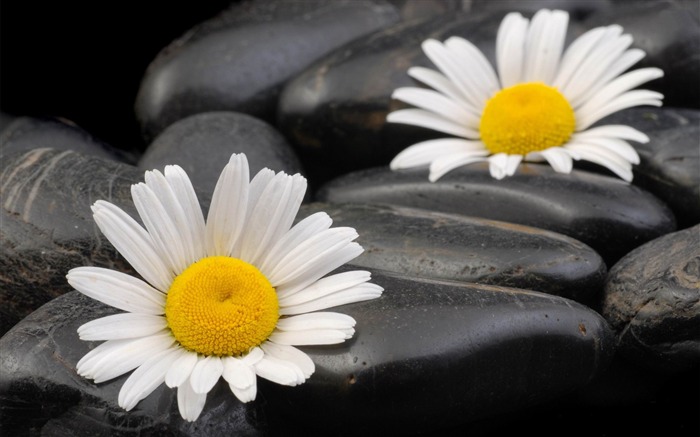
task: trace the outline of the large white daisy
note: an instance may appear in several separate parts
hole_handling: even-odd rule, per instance
[[[293,346],[337,344],[353,337],[355,320],[346,314],[316,311],[379,297],[383,288],[371,283],[367,271],[349,271],[324,277],[333,270],[358,256],[364,249],[354,241],[358,234],[350,227],[331,228],[332,219],[325,213],[315,213],[292,226],[307,187],[305,177],[263,169],[250,181],[246,155],[233,155],[217,181],[206,223],[189,178],[179,166],[167,166],[162,173],[155,171],[145,173],[145,183],[132,185],[132,197],[145,228],[114,204],[99,200],[92,207],[96,223],[107,238],[144,279],[98,267],[76,267],[67,274],[68,281],[78,292],[127,312],[88,321],[77,330],[81,339],[92,341],[106,340],[78,361],[77,372],[99,384],[135,369],[122,386],[118,399],[119,405],[129,411],[161,384],[177,388],[178,407],[183,418],[192,422],[201,414],[207,394],[222,376],[236,397],[246,403],[256,397],[256,375],[277,383],[291,386],[303,383],[315,371],[311,358]]]
[[[645,56],[644,52],[630,47],[633,39],[618,25],[595,28],[582,35],[563,51],[569,15],[562,11],[539,10],[529,21],[518,13],[507,13],[499,27],[496,43],[497,74],[484,56],[471,42],[459,37],[450,37],[443,43],[430,38],[422,43],[422,50],[441,72],[419,67],[409,68],[408,75],[432,88],[405,87],[396,89],[392,96],[417,108],[396,110],[388,115],[387,121],[421,126],[459,137],[430,140],[412,145],[397,155],[389,165],[393,170],[430,165],[429,180],[435,181],[455,168],[475,162],[488,161],[491,175],[498,179],[512,175],[522,160],[547,161],[556,172],[570,173],[574,160],[586,160],[606,167],[625,181],[632,181],[632,164],[639,164],[639,155],[627,141],[648,142],[648,137],[643,133],[625,125],[590,126],[612,113],[627,108],[642,105],[660,106],[663,95],[649,90],[631,90],[638,85],[663,76],[662,69],[644,68],[621,74]]]

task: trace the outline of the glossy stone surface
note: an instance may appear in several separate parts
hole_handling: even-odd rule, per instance
[[[190,30],[162,50],[149,66],[139,88],[135,108],[137,117],[148,142],[169,125],[181,118],[200,112],[227,110],[247,113],[269,121],[274,120],[277,98],[281,88],[285,82],[322,55],[358,37],[399,21],[400,17],[395,8],[385,2],[345,0],[329,2],[313,0],[305,2],[287,1],[271,1],[235,2],[229,9]]]
[[[669,234],[649,242],[626,255],[610,270],[606,285],[602,313],[612,326],[619,338],[619,354],[646,368],[668,371],[686,370],[700,366],[700,275],[700,224],[690,228]]]
[[[110,146],[68,120],[52,117],[15,117],[0,134],[0,160],[13,153],[25,152],[40,148],[51,148],[59,150],[70,150],[105,159],[126,162],[133,162],[134,156],[130,153]]]
[[[187,173],[200,197],[200,202],[208,204],[220,174],[232,153],[245,153],[249,163],[251,177],[263,168],[267,167],[277,172],[284,171],[289,174],[304,173],[299,160],[283,136],[270,124],[246,114],[230,112],[210,112],[193,115],[182,119],[167,127],[148,147],[138,163],[139,169],[146,170],[158,169],[162,171],[165,165],[179,164]]]
[[[302,348],[316,362],[316,371],[306,383],[297,387],[282,387],[260,381],[258,399],[245,407],[227,392],[226,384],[220,382],[209,397],[199,420],[191,425],[183,421],[177,412],[175,391],[162,386],[128,413],[116,406],[117,394],[126,376],[98,385],[75,375],[75,363],[96,344],[79,340],[75,329],[83,323],[115,311],[72,291],[38,309],[0,339],[0,403],[6,412],[1,420],[8,433],[26,430],[86,429],[98,435],[118,431],[130,435],[146,434],[202,436],[207,435],[263,435],[265,429],[285,431],[271,435],[377,435],[391,431],[404,434],[431,433],[484,418],[499,424],[498,415],[514,409],[537,405],[590,382],[606,368],[614,352],[610,329],[598,314],[570,300],[544,294],[499,287],[404,278],[374,272],[372,280],[386,288],[382,298],[337,308],[358,320],[354,338],[345,344]]]
[[[347,226],[355,228],[359,235],[357,240],[365,249],[364,253],[349,263],[362,268],[387,270],[411,276],[514,287],[552,294],[591,304],[600,297],[607,270],[602,258],[589,247],[569,237],[535,228],[490,220],[434,212],[425,210],[385,205],[312,203],[302,206],[298,217],[302,218],[318,211],[325,211],[333,220],[333,226]]]
[[[71,290],[64,276],[70,268],[85,265],[95,265],[129,271],[129,267],[102,235],[93,220],[90,206],[95,200],[104,199],[115,203],[134,216],[135,210],[130,200],[130,185],[143,177],[143,173],[135,167],[66,150],[38,149],[3,157],[0,175],[0,194],[3,199],[0,224],[0,287],[0,336],[20,320],[47,301]]]
[[[384,167],[355,172],[340,177],[322,187],[316,194],[317,201],[340,203],[384,203],[485,218],[536,227],[567,235],[590,246],[602,256],[608,267],[633,248],[676,229],[675,219],[670,209],[656,197],[642,189],[617,179],[588,172],[574,170],[571,174],[558,174],[547,165],[529,164],[521,165],[514,176],[497,181],[491,177],[485,164],[475,164],[452,171],[435,183],[428,182],[426,169],[416,169],[394,172]]]

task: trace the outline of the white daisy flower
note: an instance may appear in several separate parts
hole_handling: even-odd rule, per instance
[[[582,35],[563,51],[569,15],[562,11],[539,10],[530,21],[517,13],[508,13],[499,27],[496,43],[497,74],[484,56],[471,42],[459,37],[451,37],[443,43],[430,38],[422,43],[422,50],[441,72],[419,67],[409,68],[408,75],[432,88],[403,87],[395,90],[392,97],[417,107],[390,112],[386,121],[421,126],[459,137],[430,140],[412,145],[397,155],[389,166],[394,170],[430,165],[429,181],[435,181],[453,169],[475,162],[488,161],[491,175],[498,180],[513,174],[522,160],[547,161],[557,173],[570,173],[574,160],[585,160],[604,166],[626,181],[632,181],[632,164],[639,164],[639,155],[627,141],[648,142],[648,138],[644,133],[624,125],[591,126],[606,116],[623,109],[641,105],[661,106],[662,94],[647,90],[632,90],[635,86],[663,76],[662,69],[644,68],[622,74],[646,55],[642,50],[629,48],[633,39],[618,25],[595,28]]]
[[[325,213],[315,213],[292,226],[308,185],[304,177],[263,169],[250,181],[246,155],[233,155],[218,179],[206,222],[189,178],[179,166],[167,166],[163,173],[153,171],[145,173],[145,182],[131,186],[133,200],[146,229],[117,206],[99,199],[92,207],[96,223],[107,238],[144,279],[98,267],[76,267],[67,274],[68,281],[78,292],[127,312],[88,321],[77,330],[83,341],[106,341],[85,355],[77,364],[77,373],[100,384],[135,369],[120,389],[118,405],[129,411],[162,384],[177,388],[178,409],[185,420],[194,421],[202,412],[207,394],[222,376],[236,397],[246,403],[256,397],[256,375],[280,384],[292,386],[305,382],[316,369],[310,357],[293,346],[339,344],[353,336],[355,320],[346,314],[316,311],[379,297],[383,288],[371,283],[367,271],[350,271],[323,277],[359,255],[364,249],[355,242],[357,231],[347,227],[331,228],[332,219]]]

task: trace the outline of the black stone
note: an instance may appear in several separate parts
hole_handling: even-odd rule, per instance
[[[700,366],[700,275],[700,224],[690,228],[666,235],[649,242],[629,253],[611,268],[606,284],[602,314],[609,321],[619,340],[619,354],[643,367],[669,372],[688,370]]]
[[[298,158],[285,139],[274,127],[261,120],[246,114],[230,112],[211,112],[193,115],[182,119],[169,126],[148,146],[138,164],[139,168],[146,170],[158,169],[162,171],[165,166],[175,164],[179,165],[186,171],[194,186],[202,203],[208,204],[221,171],[233,153],[245,153],[249,163],[251,177],[264,167],[277,171],[284,171],[289,174],[304,173]]]
[[[312,203],[302,206],[298,217],[304,217],[314,212],[325,211],[333,220],[333,226],[347,226],[355,228],[359,234],[357,241],[365,250],[363,254],[352,260],[350,264],[364,268],[386,270],[406,275],[512,287],[533,290],[569,298],[585,304],[592,304],[600,298],[607,270],[602,258],[589,247],[578,241],[560,234],[530,227],[489,220],[388,205]]]
[[[537,227],[569,236],[588,245],[598,252],[609,267],[635,247],[660,236],[676,230],[675,218],[668,206],[647,191],[618,179],[574,169],[570,174],[555,173],[548,165],[523,164],[512,177],[497,181],[491,177],[486,162],[454,170],[433,184],[427,180],[427,169],[413,169],[394,172],[385,167],[370,169],[347,174],[328,183],[316,193],[316,200],[337,203],[384,203],[485,218]]]
[[[299,387],[282,387],[259,380],[259,395],[254,403],[243,406],[228,391],[227,385],[221,381],[210,395],[198,421],[187,425],[177,412],[175,391],[162,386],[128,413],[117,406],[117,394],[127,376],[97,385],[76,375],[75,364],[94,344],[79,340],[75,329],[83,323],[116,311],[72,291],[52,301],[31,314],[0,339],[0,397],[3,431],[15,436],[29,430],[37,434],[54,430],[85,429],[96,435],[156,435],[259,435],[267,429],[274,435],[416,435],[441,435],[440,430],[483,419],[498,427],[506,413],[545,402],[587,384],[604,370],[614,353],[612,332],[599,314],[568,299],[510,288],[406,278],[375,272],[372,281],[386,288],[382,298],[337,308],[358,320],[354,338],[342,345],[302,347],[316,362],[316,373]]]
[[[135,159],[132,153],[112,147],[98,139],[69,120],[52,117],[16,117],[0,132],[0,159],[15,152],[25,152],[40,148],[52,148],[58,150],[70,150],[105,159],[132,163]]]
[[[164,48],[150,64],[141,83],[136,100],[136,115],[148,143],[168,125],[186,116],[201,112],[227,110],[248,113],[270,122],[274,120],[276,104],[281,85],[322,55],[362,35],[367,34],[401,20],[396,8],[383,1],[365,1],[345,0],[329,2],[318,0],[301,2],[293,0],[269,2],[261,0],[257,1],[237,2],[217,16],[198,25]]]
[[[38,149],[3,156],[0,177],[0,195],[3,199],[0,224],[0,287],[0,336],[20,320],[46,302],[72,289],[66,281],[65,276],[69,269],[83,265],[95,265],[129,271],[130,267],[102,235],[93,220],[90,206],[95,200],[104,199],[116,204],[135,217],[135,209],[131,203],[130,185],[143,178],[143,173],[132,166],[77,153],[69,150]]]
[[[633,167],[634,175],[633,183],[653,193],[667,204],[674,212],[679,228],[685,228],[700,223],[700,111],[694,109],[672,108],[632,108],[612,115],[606,119],[604,124],[622,124],[634,127],[649,136],[650,140],[647,144],[633,143],[640,156],[641,163]]]
[[[654,90],[664,93],[664,104],[673,107],[683,107],[700,108],[700,87],[697,79],[700,75],[700,60],[697,47],[700,40],[700,21],[698,17],[698,2],[690,3],[679,1],[635,1],[631,2],[617,1],[614,7],[603,9],[588,18],[584,23],[590,27],[613,24],[620,24],[634,39],[634,46],[645,51],[647,56],[632,68],[657,67],[663,69],[666,76],[639,87]]]
[[[569,12],[570,16],[579,19],[586,17],[595,12],[610,7],[614,0],[529,0],[525,1],[519,0],[472,0],[470,3],[470,12],[494,11],[511,12],[516,11],[531,16],[541,9],[551,9],[563,10]]]

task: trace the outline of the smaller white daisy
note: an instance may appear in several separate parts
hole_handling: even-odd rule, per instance
[[[459,137],[430,140],[412,145],[397,155],[389,166],[393,170],[429,165],[429,181],[435,181],[453,169],[476,162],[488,161],[491,176],[498,179],[513,175],[521,161],[547,161],[557,173],[570,173],[574,160],[586,160],[605,167],[627,182],[633,179],[632,164],[639,164],[639,155],[627,141],[648,142],[648,138],[644,133],[625,125],[590,126],[609,115],[626,108],[643,105],[661,106],[663,94],[647,90],[631,90],[639,85],[663,76],[662,69],[644,68],[622,74],[646,55],[642,50],[629,48],[633,40],[617,25],[595,28],[581,35],[564,51],[564,44],[568,23],[568,13],[561,11],[540,10],[529,20],[516,13],[505,15],[498,31],[496,43],[497,74],[483,54],[471,42],[459,37],[448,38],[444,43],[431,39],[423,42],[422,49],[440,71],[414,66],[407,71],[410,76],[432,88],[405,87],[396,89],[391,97],[417,107],[392,111],[386,121],[421,126]]]
[[[286,386],[302,384],[316,369],[310,357],[294,346],[339,344],[353,336],[355,320],[346,314],[320,311],[331,307],[378,298],[383,288],[369,282],[370,272],[354,270],[323,277],[359,255],[364,249],[354,241],[358,234],[349,227],[331,228],[332,220],[326,213],[315,213],[292,226],[308,185],[304,177],[263,169],[250,181],[246,155],[233,155],[217,181],[206,223],[190,179],[179,166],[167,166],[162,173],[155,171],[145,173],[145,182],[131,186],[133,200],[146,229],[117,206],[99,199],[92,207],[96,223],[106,237],[144,279],[98,267],[76,267],[67,274],[68,282],[79,292],[126,312],[88,322],[77,329],[81,340],[106,341],[85,355],[77,364],[77,373],[100,383],[134,370],[120,389],[118,404],[129,411],[162,384],[177,388],[178,407],[183,418],[194,422],[203,410],[207,394],[222,376],[235,396],[244,403],[256,398],[258,376]]]

